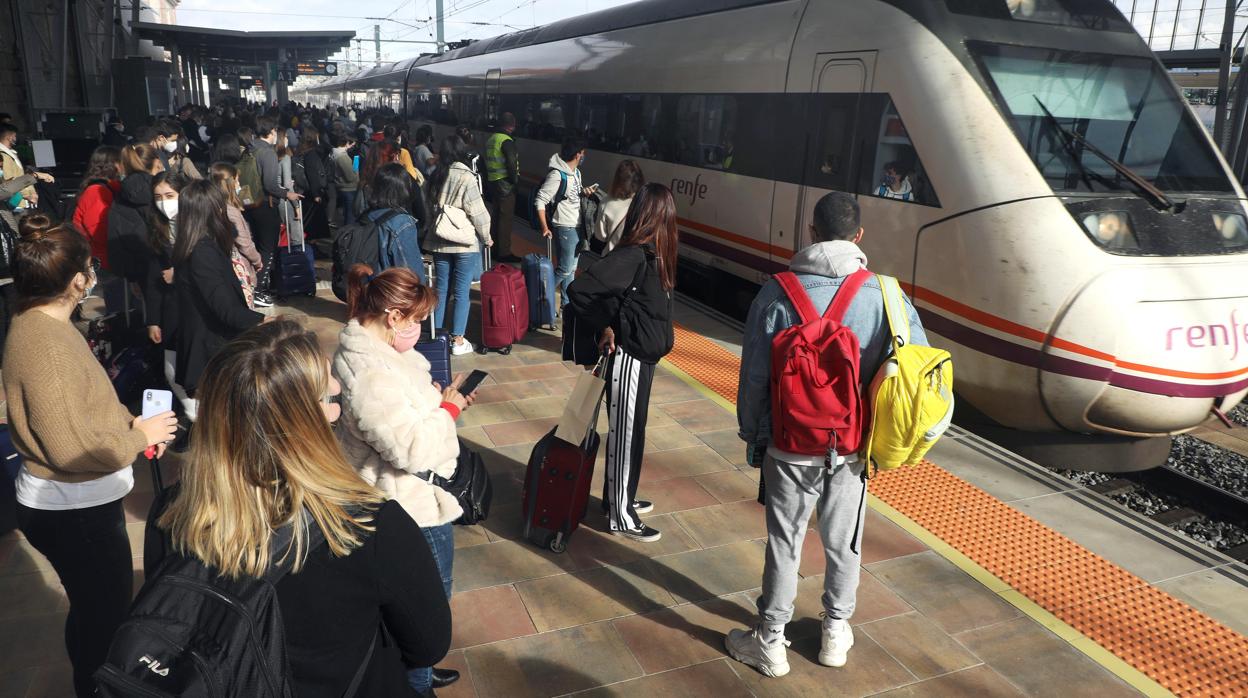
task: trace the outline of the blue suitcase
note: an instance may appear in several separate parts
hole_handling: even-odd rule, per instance
[[[529,328],[545,327],[553,330],[556,314],[556,298],[554,268],[551,258],[551,240],[547,238],[547,255],[543,256],[533,253],[526,255],[521,262],[529,299]]]
[[[16,480],[23,463],[22,457],[13,445],[11,434],[7,425],[0,425],[0,460],[2,460],[6,473],[11,480]]]
[[[433,381],[444,388],[450,384],[452,375],[451,366],[451,341],[448,333],[434,327],[434,316],[431,311],[429,318],[429,334],[422,333],[422,339],[417,343],[415,350],[421,353],[429,362],[431,366],[430,370]],[[429,285],[433,287],[433,264],[426,261],[426,278]]]
[[[275,291],[282,297],[300,295],[315,296],[317,288],[314,249],[309,245],[299,246],[287,246],[278,248],[277,254]]]

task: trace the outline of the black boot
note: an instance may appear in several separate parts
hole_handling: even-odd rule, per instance
[[[460,677],[460,673],[452,669],[435,668],[432,669],[432,677],[431,682],[432,688],[437,689],[443,688],[456,682]]]

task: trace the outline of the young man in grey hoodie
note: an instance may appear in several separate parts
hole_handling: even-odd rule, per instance
[[[825,613],[819,662],[826,666],[844,666],[854,638],[848,622],[855,608],[866,500],[864,466],[855,455],[838,457],[830,467],[824,457],[787,453],[769,445],[771,434],[770,378],[772,341],[776,334],[799,322],[794,308],[774,279],[764,284],[751,307],[746,324],[738,394],[739,435],[746,443],[749,463],[764,470],[768,538],[758,622],[753,629],[731,631],[725,640],[729,655],[771,677],[789,673],[784,627],[792,618],[796,596],[801,549],[812,512],[816,512],[826,560],[823,600]],[[845,279],[868,264],[858,244],[863,236],[858,205],[853,196],[834,192],[823,197],[815,207],[811,233],[815,242],[795,255],[790,265],[818,313],[824,313]],[[860,343],[860,377],[864,394],[890,350],[889,329],[879,280],[872,275],[855,295],[841,322],[855,333]],[[905,299],[912,343],[927,346],[927,339],[913,306]]]
[[[587,146],[583,138],[572,136],[563,141],[560,152],[552,155],[548,164],[549,170],[534,198],[534,204],[542,235],[547,238],[554,238],[557,252],[557,266],[555,270],[555,284],[561,290],[564,306],[568,301],[567,289],[572,282],[577,268],[579,237],[577,230],[581,220],[581,198],[591,195],[597,190],[596,185],[583,189],[580,168],[584,161]],[[546,207],[553,202],[555,207],[548,221]],[[562,186],[562,198],[559,191]]]

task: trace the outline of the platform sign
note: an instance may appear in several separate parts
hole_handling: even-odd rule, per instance
[[[336,63],[324,61],[302,61],[295,63],[289,63],[282,66],[284,69],[293,70],[296,75],[323,76],[333,76],[338,74]]]
[[[242,76],[258,74],[263,72],[263,67],[256,65],[214,62],[205,64],[203,68],[205,76],[214,77],[219,77]]]
[[[281,67],[274,67],[272,73],[274,82],[293,83],[297,77],[297,73],[293,70]]]

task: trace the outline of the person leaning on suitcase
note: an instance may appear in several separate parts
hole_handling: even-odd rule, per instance
[[[669,188],[653,182],[639,190],[626,216],[623,237],[617,247],[575,279],[568,290],[569,300],[577,317],[600,335],[600,349],[612,355],[606,372],[609,428],[606,455],[606,477],[603,500],[612,533],[643,542],[659,541],[661,532],[642,523],[638,515],[652,510],[653,503],[636,498],[645,440],[646,419],[655,364],[673,348],[672,301],[675,284],[678,240],[675,203]]]
[[[420,337],[422,324],[436,305],[436,296],[409,268],[395,267],[374,275],[368,266],[357,264],[350,269],[348,280],[349,322],[339,335],[339,347],[333,359],[333,373],[342,386],[341,404],[344,412],[336,430],[345,455],[363,477],[401,505],[420,526],[432,550],[442,578],[444,594],[450,597],[454,548],[452,523],[464,513],[455,497],[429,481],[433,474],[448,479],[454,477],[459,453],[455,419],[474,401],[457,390],[464,376],[456,376],[451,386],[439,387],[432,381],[429,362],[414,348]],[[421,694],[456,681],[458,672],[425,667],[410,671],[409,684]]]

